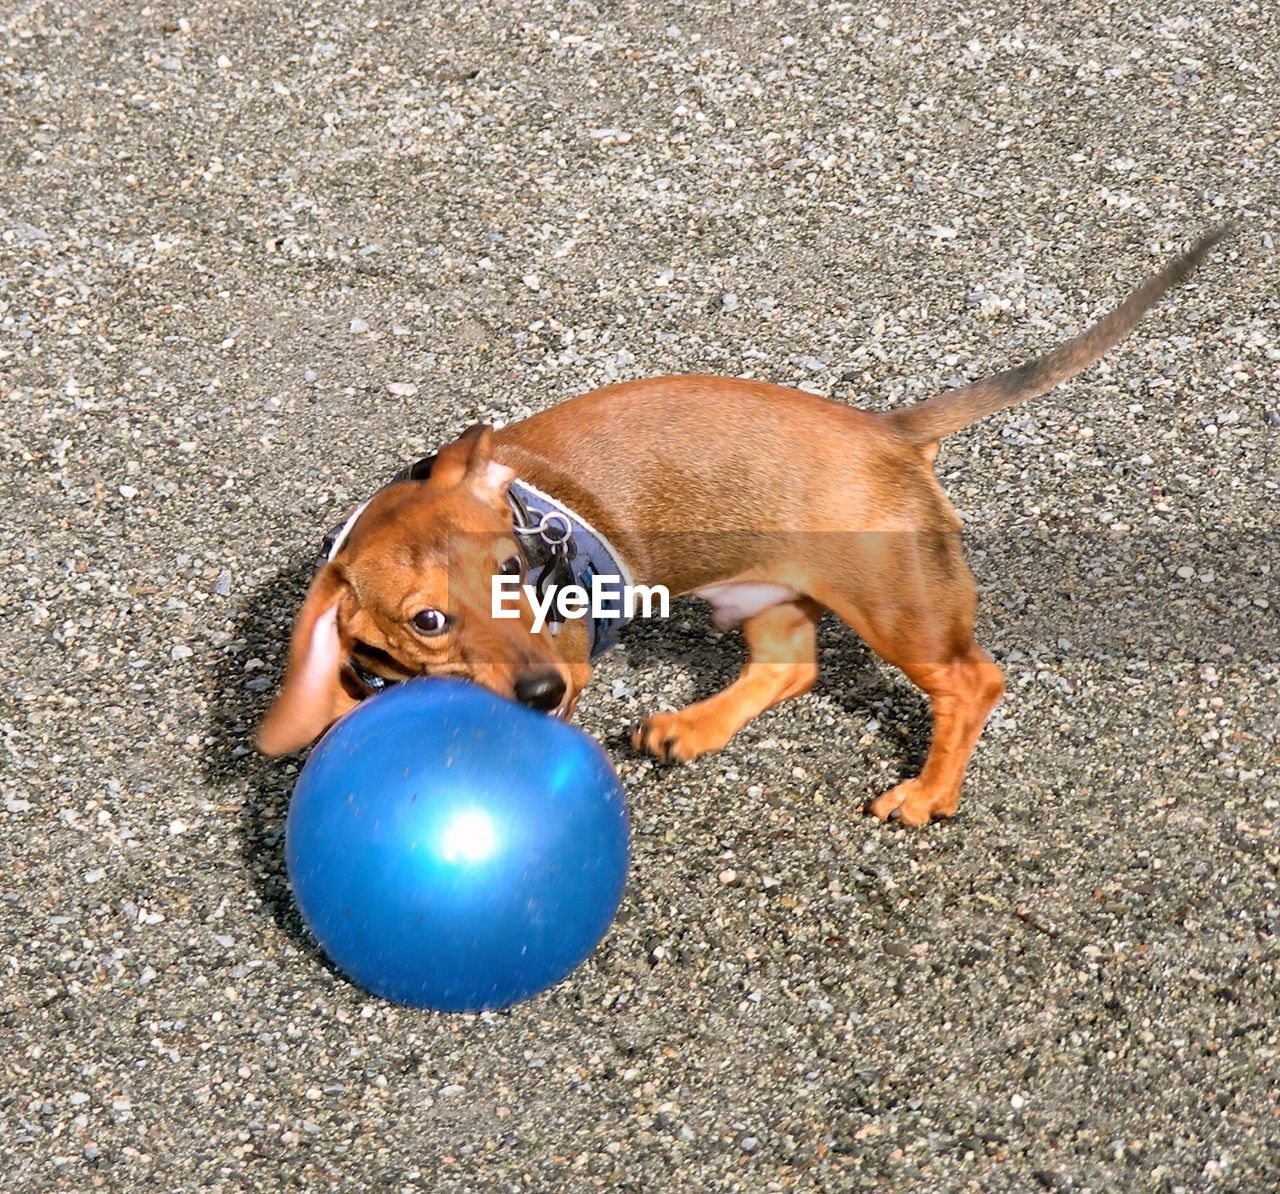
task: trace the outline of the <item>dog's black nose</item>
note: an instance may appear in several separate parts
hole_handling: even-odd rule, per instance
[[[559,673],[553,670],[540,670],[523,674],[517,681],[515,687],[515,696],[520,703],[541,711],[548,711],[557,707],[565,696],[566,685]]]

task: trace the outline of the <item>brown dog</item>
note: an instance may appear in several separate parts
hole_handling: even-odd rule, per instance
[[[900,410],[872,413],[780,386],[720,377],[682,376],[619,384],[580,397],[499,431],[477,426],[435,456],[426,479],[390,484],[349,520],[309,591],[295,629],[283,688],[259,731],[259,748],[274,755],[306,745],[379,684],[425,674],[461,675],[537,708],[569,715],[590,674],[591,636],[587,620],[565,621],[561,633],[535,632],[527,600],[514,620],[494,617],[493,575],[525,573],[530,551],[510,496],[517,477],[540,497],[553,495],[623,560],[636,581],[708,599],[721,625],[742,625],[750,656],[739,677],[721,692],[680,711],[653,714],[634,728],[633,744],[671,762],[715,751],[759,712],[811,688],[818,676],[814,632],[824,608],[834,611],[879,655],[905,672],[930,698],[935,729],[923,771],[871,802],[872,813],[916,826],[955,813],[968,760],[1003,687],[1002,673],[973,639],[976,593],[958,541],[960,525],[931,468],[941,438],[995,412],[1040,395],[1084,369],[1125,336],[1168,289],[1182,282],[1227,230],[1219,227],[1081,335],[1033,362]]]

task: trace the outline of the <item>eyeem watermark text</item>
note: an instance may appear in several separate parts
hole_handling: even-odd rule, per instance
[[[590,591],[580,585],[566,585],[541,595],[534,584],[521,584],[518,575],[495,575],[492,580],[492,613],[494,618],[515,619],[520,617],[521,607],[520,600],[522,593],[534,613],[533,633],[541,631],[553,609],[561,620],[575,620],[589,615],[596,620],[624,617],[668,618],[670,610],[670,595],[666,586],[624,585],[619,575],[592,575]]]

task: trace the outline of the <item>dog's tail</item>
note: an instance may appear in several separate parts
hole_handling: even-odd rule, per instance
[[[1076,337],[1036,360],[884,415],[897,434],[914,443],[930,444],[983,418],[1047,392],[1085,369],[1131,332],[1146,312],[1169,290],[1185,281],[1208,253],[1235,225],[1228,222],[1213,229],[1191,248],[1132,292],[1120,305]]]

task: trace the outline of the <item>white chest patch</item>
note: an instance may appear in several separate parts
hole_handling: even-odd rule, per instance
[[[727,629],[738,625],[745,620],[782,603],[796,599],[800,595],[798,591],[784,585],[764,582],[727,582],[696,590],[691,594],[706,601],[712,606],[714,624],[720,629]]]

